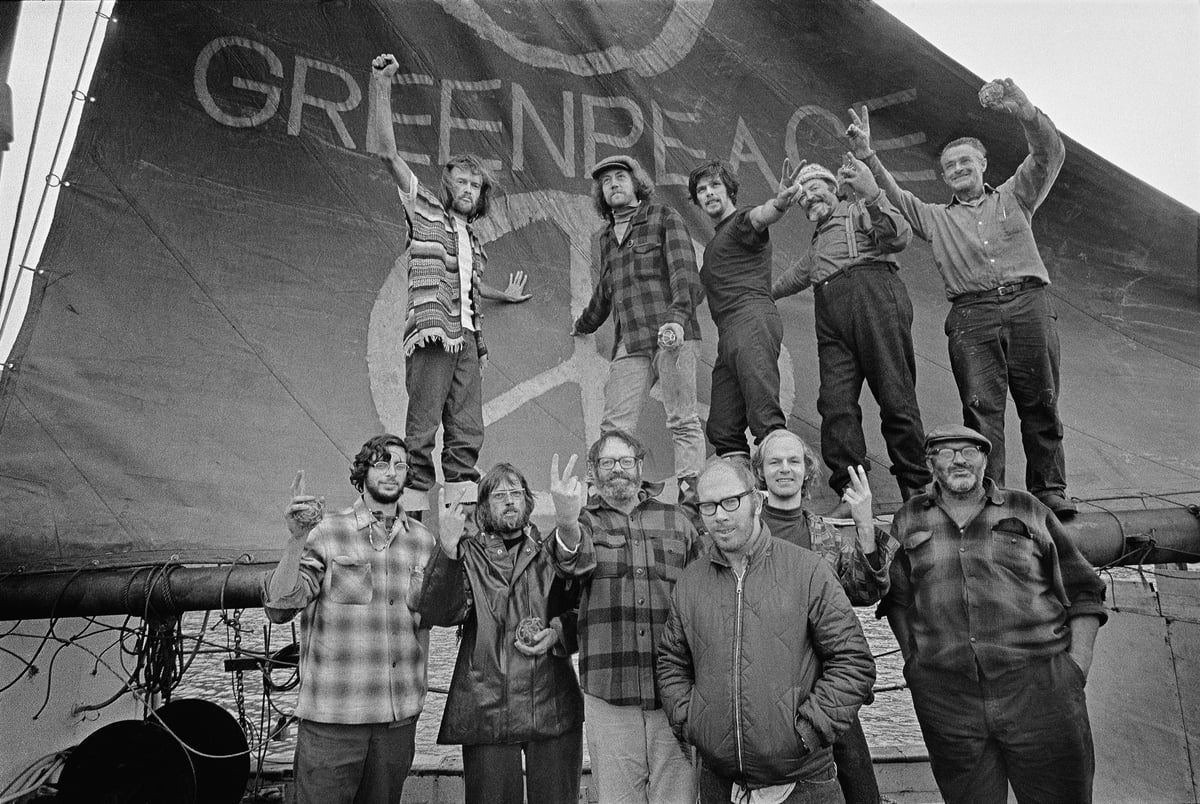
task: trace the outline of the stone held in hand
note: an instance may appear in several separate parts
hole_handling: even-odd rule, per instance
[[[313,500],[306,502],[304,510],[296,511],[293,515],[294,519],[303,526],[308,527],[315,527],[323,518],[325,507],[324,500]]]
[[[533,646],[537,640],[538,634],[546,628],[545,623],[541,617],[534,616],[524,618],[519,624],[516,631],[516,638],[523,644],[527,646]]]
[[[1005,88],[999,81],[990,81],[980,89],[978,95],[980,103],[984,108],[989,107],[1003,99],[1005,94]]]

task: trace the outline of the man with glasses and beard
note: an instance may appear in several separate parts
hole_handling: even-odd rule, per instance
[[[1050,508],[1027,492],[997,487],[985,474],[991,442],[983,435],[963,425],[936,428],[925,437],[926,460],[934,478],[932,491],[909,500],[893,519],[893,535],[902,543],[891,565],[891,586],[878,611],[889,620],[905,659],[904,670],[939,789],[947,804],[1005,802],[1010,783],[1019,801],[1091,802],[1094,754],[1084,692],[1097,630],[1107,617],[1103,608],[1104,584],[1079,551]]]
[[[404,439],[387,433],[367,440],[354,458],[349,481],[361,494],[350,507],[337,513],[325,512],[323,500],[304,493],[303,472],[298,472],[285,518],[290,535],[277,568],[265,578],[262,599],[267,617],[274,623],[285,623],[301,612],[299,696],[295,711],[299,721],[295,759],[295,799],[302,804],[333,804],[363,801],[398,803],[413,758],[416,722],[425,698],[428,630],[409,609],[409,593],[418,591],[420,574],[434,549],[434,536],[398,505],[408,470]]]
[[[583,704],[568,648],[574,634],[564,634],[563,612],[554,609],[557,573],[549,539],[530,520],[535,498],[524,476],[511,464],[497,463],[479,483],[478,534],[463,539],[465,520],[460,505],[446,506],[442,492],[437,549],[428,567],[418,609],[426,625],[461,626],[459,649],[438,740],[439,744],[461,744],[466,804],[555,804],[578,800],[581,771]],[[580,488],[575,494],[555,494],[556,520],[576,528],[583,494]],[[554,464],[552,482],[561,480]],[[575,572],[588,569],[587,564],[577,564]],[[565,471],[568,481],[574,460]]]
[[[876,668],[856,615],[829,563],[811,551],[775,538],[760,517],[762,502],[753,472],[740,461],[713,459],[698,481],[699,510],[714,547],[687,569],[675,587],[658,657],[657,670],[665,711],[679,734],[698,749],[702,763],[700,802],[759,801],[786,804],[842,804],[831,745],[849,727],[860,705],[870,696]]]
[[[697,531],[683,508],[656,500],[663,484],[642,481],[644,450],[639,442],[625,430],[603,433],[589,450],[588,461],[597,493],[582,509],[577,534],[561,529],[554,548],[565,571],[576,571],[571,561],[591,568],[583,574],[579,615],[580,670],[590,761],[601,802],[637,802],[641,804],[695,804],[696,772],[690,749],[675,738],[664,713],[654,671],[657,649],[673,585],[700,548]]]

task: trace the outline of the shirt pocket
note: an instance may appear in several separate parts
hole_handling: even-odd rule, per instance
[[[635,277],[648,278],[656,278],[661,275],[662,267],[662,244],[657,240],[635,242],[631,244],[631,248],[633,256],[633,272]]]
[[[1027,525],[1018,518],[1005,518],[997,522],[991,529],[991,543],[992,555],[994,563],[1024,582],[1035,575],[1039,557],[1039,551],[1037,543]]]
[[[912,584],[915,585],[935,568],[934,546],[932,540],[932,530],[918,530],[905,535],[902,541],[903,550],[908,559],[910,567]]]
[[[367,605],[373,600],[372,566],[368,560],[343,555],[334,557],[329,569],[329,593],[331,602],[347,605]]]
[[[687,551],[686,542],[682,539],[674,537],[665,537],[658,540],[653,547],[655,562],[653,573],[660,579],[673,583],[681,576],[687,562]]]
[[[602,533],[593,531],[593,542],[596,560],[596,566],[592,573],[592,578],[611,578],[622,577],[626,572],[628,565],[626,554],[626,541],[623,535],[608,533]]]

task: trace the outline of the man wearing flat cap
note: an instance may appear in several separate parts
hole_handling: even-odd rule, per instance
[[[681,217],[675,210],[649,200],[654,190],[649,176],[634,158],[620,154],[601,160],[592,170],[594,206],[607,225],[600,233],[598,277],[591,300],[573,324],[572,335],[593,334],[611,314],[615,329],[600,432],[635,432],[646,388],[658,384],[674,446],[674,467],[681,497],[694,494],[695,480],[705,461],[705,445],[698,412],[696,389],[696,358],[700,332],[695,313],[701,291],[692,242]]]
[[[819,164],[804,165],[798,177],[800,207],[815,225],[810,248],[800,260],[773,283],[772,295],[776,300],[812,287],[815,301],[815,323],[820,381],[817,405],[821,418],[821,453],[829,472],[829,484],[839,496],[849,487],[854,466],[870,471],[859,400],[865,380],[879,405],[882,431],[902,500],[923,491],[931,480],[922,449],[923,428],[915,390],[916,364],[911,329],[914,313],[906,287],[897,274],[899,265],[896,254],[906,248],[912,239],[912,227],[888,200],[865,164],[848,156],[837,176]],[[849,517],[850,504],[843,500],[830,516]]]
[[[926,461],[934,477],[931,492],[911,498],[895,515],[892,534],[902,543],[891,565],[889,590],[877,613],[888,618],[905,659],[904,671],[941,795],[948,804],[1005,802],[1010,783],[1019,802],[1091,802],[1094,754],[1084,691],[1097,629],[1105,620],[1104,585],[1050,509],[1028,492],[998,487],[984,474],[991,442],[977,431],[958,425],[935,428],[925,438]]]

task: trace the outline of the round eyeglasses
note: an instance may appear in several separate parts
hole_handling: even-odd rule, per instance
[[[698,505],[699,512],[705,516],[711,516],[715,514],[718,505],[727,512],[732,512],[736,510],[740,507],[742,498],[747,496],[754,492],[754,489],[749,489],[739,494],[722,499],[716,502],[700,502]]]
[[[407,462],[403,460],[399,460],[392,462],[381,460],[372,463],[371,467],[381,472],[387,472],[390,468],[398,474],[407,467]]]

